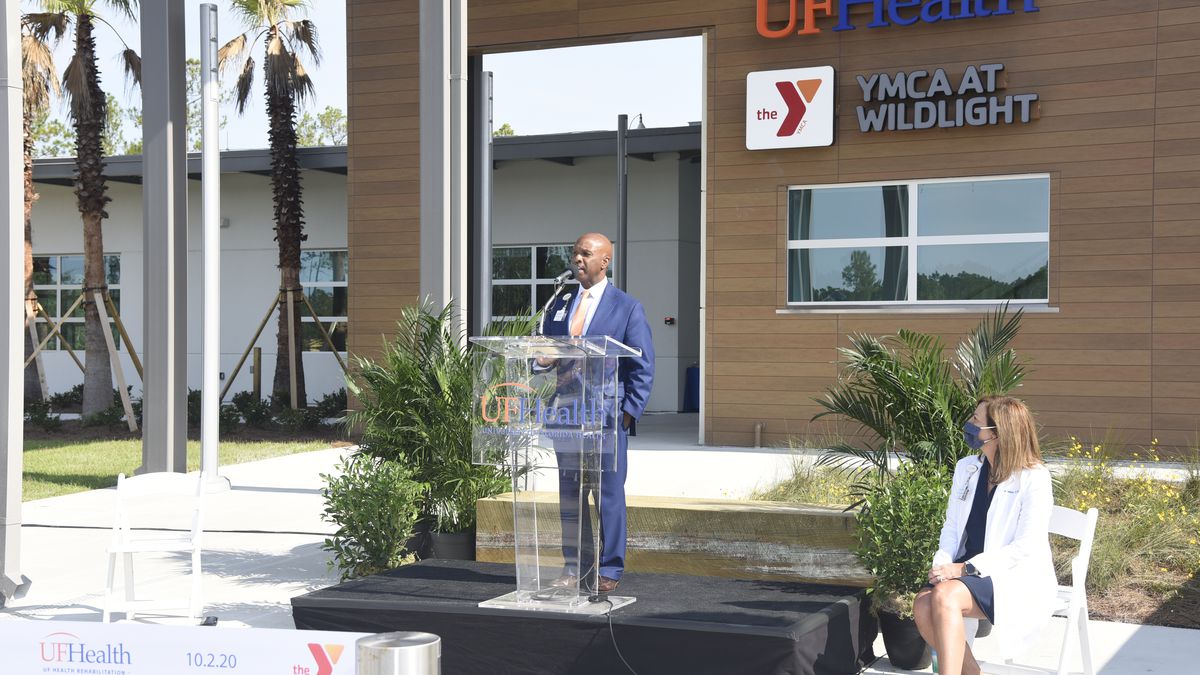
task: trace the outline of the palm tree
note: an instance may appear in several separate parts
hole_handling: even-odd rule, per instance
[[[856,423],[865,437],[862,446],[844,442],[835,444],[818,461],[847,471],[859,479],[851,492],[860,496],[865,493],[872,476],[885,477],[890,473],[889,459],[902,451],[909,460],[937,465],[950,472],[958,459],[973,451],[965,443],[961,429],[981,397],[1008,393],[1020,385],[1027,371],[1009,344],[1018,334],[1023,313],[1020,309],[1009,316],[1007,305],[987,315],[955,348],[953,360],[946,358],[944,343],[936,336],[903,329],[891,336],[851,335],[850,347],[837,350],[844,359],[842,376],[815,402],[826,410],[812,417],[839,416]]]
[[[22,18],[21,30],[23,101],[24,243],[24,285],[26,301],[30,308],[35,297],[33,289],[33,262],[31,216],[33,205],[39,198],[33,183],[33,152],[35,141],[32,125],[35,116],[44,112],[48,106],[52,95],[57,96],[62,92],[55,70],[49,38],[57,42],[65,32],[66,24],[57,17],[26,13]],[[42,394],[35,363],[35,368],[25,369],[25,400],[41,400]],[[31,355],[35,344],[26,330],[26,359]]]
[[[39,25],[74,25],[75,50],[62,78],[76,137],[76,167],[75,192],[83,225],[86,356],[82,411],[85,416],[99,412],[113,404],[111,364],[103,332],[110,328],[102,323],[92,295],[93,290],[107,294],[106,273],[103,256],[102,222],[107,216],[105,207],[109,201],[104,173],[103,150],[107,105],[105,93],[101,90],[94,35],[96,21],[113,27],[95,12],[101,0],[40,0],[45,13],[38,14]],[[127,45],[122,54],[126,74],[140,85],[140,58]],[[138,0],[103,0],[103,4],[131,19],[135,17]]]
[[[300,245],[307,238],[303,231],[302,190],[296,148],[296,106],[314,93],[313,84],[300,61],[300,53],[305,52],[318,64],[320,57],[315,25],[308,19],[288,19],[293,12],[306,6],[305,0],[231,0],[232,7],[244,20],[248,30],[222,46],[218,56],[222,70],[239,61],[241,65],[236,85],[236,101],[239,114],[243,113],[253,84],[255,65],[251,52],[254,44],[261,38],[265,47],[263,73],[272,163],[271,178],[281,289],[300,290]],[[289,400],[291,383],[289,370],[289,337],[294,335],[299,342],[301,308],[299,293],[293,293],[291,310],[282,302],[279,308],[276,367],[272,390],[276,401]],[[302,360],[297,358],[295,364],[297,404],[303,408],[306,398]]]

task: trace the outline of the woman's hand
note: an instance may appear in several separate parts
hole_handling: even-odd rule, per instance
[[[965,565],[961,562],[932,567],[928,575],[928,582],[934,586],[944,581],[961,577],[963,574]]]

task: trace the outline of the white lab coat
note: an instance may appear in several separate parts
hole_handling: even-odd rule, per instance
[[[996,487],[987,515],[984,551],[969,560],[982,575],[992,577],[994,594],[994,634],[1005,658],[1013,658],[1032,644],[1048,622],[1052,613],[1057,584],[1049,544],[1048,530],[1053,506],[1053,498],[1050,475],[1044,464],[1034,468],[1018,471]],[[979,481],[982,460],[979,455],[962,458],[956,465],[946,516],[933,566],[951,563],[965,552],[965,528]]]

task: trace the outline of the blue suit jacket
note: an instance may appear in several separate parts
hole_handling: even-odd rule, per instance
[[[601,297],[585,336],[609,336],[629,346],[643,351],[641,357],[620,358],[618,381],[623,393],[619,391],[618,396],[623,396],[621,409],[637,420],[641,417],[651,393],[654,371],[654,351],[651,332],[642,303],[614,286],[611,281]],[[544,334],[550,336],[569,336],[569,311],[572,300],[578,290],[563,293],[549,310],[544,327]],[[563,317],[560,321],[553,321],[561,313]]]

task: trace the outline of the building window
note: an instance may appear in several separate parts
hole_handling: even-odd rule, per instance
[[[82,255],[42,255],[33,257],[33,275],[34,291],[43,311],[57,323],[61,324],[58,336],[52,337],[43,349],[56,350],[69,346],[72,350],[81,351],[86,348],[83,302],[79,303],[68,316],[63,315],[68,311],[83,292],[84,278],[84,261]],[[105,255],[106,282],[114,305],[120,312],[121,302],[121,267],[119,255]],[[49,335],[50,327],[43,315],[39,314],[37,321],[39,340]],[[120,348],[120,337],[111,315],[109,319],[115,345]]]
[[[792,187],[788,196],[788,304],[793,305],[872,305],[1040,303],[1048,302],[1049,214],[1049,177],[1045,175],[930,180],[893,183]]]
[[[315,320],[307,307],[301,308],[302,318],[300,348],[309,351],[330,351],[320,331],[325,332],[339,352],[346,352],[348,303],[347,299],[348,285],[348,256],[346,250],[306,250],[301,252],[300,281],[305,295],[320,319],[320,324]]]
[[[492,265],[492,319],[510,319],[530,317],[543,306],[553,293],[554,279],[570,266],[573,244],[553,244],[530,246],[493,246]],[[615,259],[607,268],[607,276],[611,281],[615,265]]]

